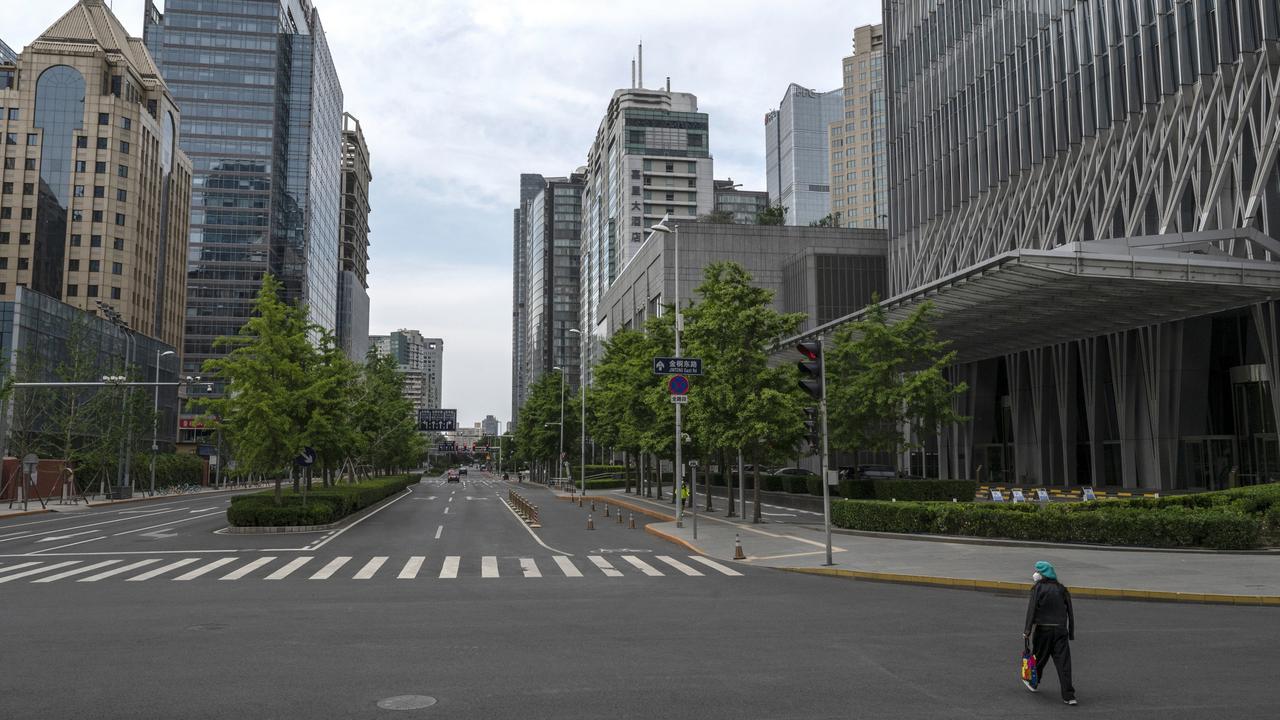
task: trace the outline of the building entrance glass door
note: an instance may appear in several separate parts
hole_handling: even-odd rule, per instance
[[[1238,466],[1235,436],[1195,436],[1183,438],[1183,457],[1181,478],[1177,486],[1181,489],[1197,489],[1214,490],[1227,488],[1232,468]]]

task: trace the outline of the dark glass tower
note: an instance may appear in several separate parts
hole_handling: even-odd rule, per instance
[[[290,301],[307,304],[311,321],[331,331],[335,328],[341,183],[342,93],[318,14],[308,0],[222,0],[215,4],[193,0],[167,0],[163,14],[149,1],[146,9],[145,42],[183,111],[181,145],[194,163],[184,358],[184,372],[198,372],[205,360],[220,354],[212,346],[217,337],[235,334],[248,316],[263,275],[270,272],[281,280]]]

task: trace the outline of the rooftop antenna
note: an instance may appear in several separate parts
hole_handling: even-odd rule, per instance
[[[671,90],[671,85],[670,76],[666,76],[666,90],[669,94]]]
[[[636,60],[633,58],[631,62],[631,83],[630,87],[635,89],[636,85]]]
[[[643,45],[641,41],[638,45],[637,75],[638,79],[638,87],[643,89]]]

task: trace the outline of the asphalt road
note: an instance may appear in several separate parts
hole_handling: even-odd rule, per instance
[[[463,486],[430,479],[344,530],[307,535],[233,536],[218,534],[225,497],[162,501],[63,517],[37,516],[0,521],[0,716],[18,718],[373,718],[389,716],[470,718],[1017,718],[1065,713],[1106,718],[1274,718],[1280,616],[1275,609],[1078,600],[1080,633],[1073,647],[1080,707],[1061,705],[1052,673],[1035,696],[1016,680],[1024,599],[980,593],[871,583],[703,563],[684,550],[595,513],[595,531],[585,530],[587,511],[524,485],[518,489],[541,509],[543,529],[532,532],[505,506],[506,484],[475,475]],[[382,710],[377,703],[406,695],[432,697],[436,705],[413,711]]]

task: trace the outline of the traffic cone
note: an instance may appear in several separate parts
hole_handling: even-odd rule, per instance
[[[594,526],[593,519],[589,514],[587,522],[587,530],[595,530]]]
[[[735,551],[733,560],[745,560],[746,557],[742,548],[739,534],[735,534]]]

